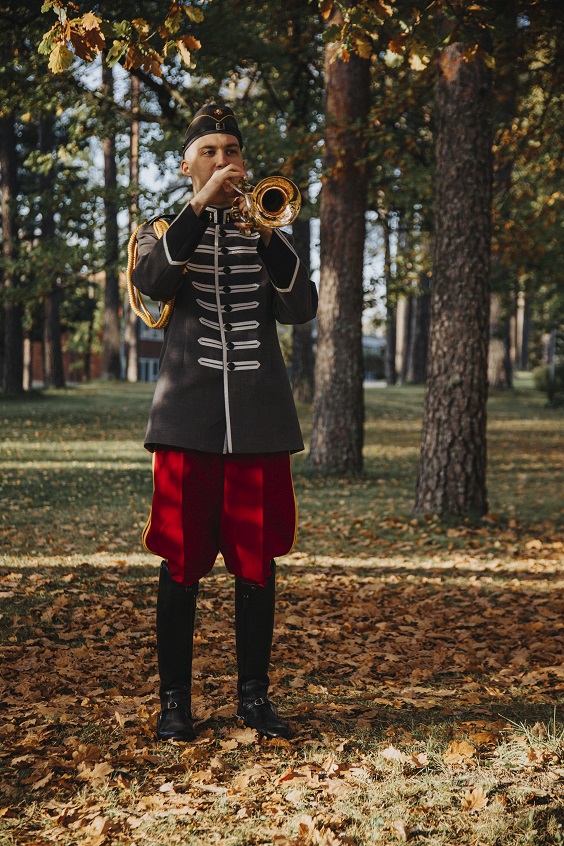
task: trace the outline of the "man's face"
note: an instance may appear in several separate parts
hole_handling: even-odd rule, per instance
[[[195,194],[207,183],[215,171],[231,164],[244,169],[244,162],[237,137],[226,134],[215,133],[200,137],[194,141],[186,151],[181,167],[183,174],[191,178]],[[227,188],[221,188],[214,201],[214,205],[226,205],[232,202],[234,194]]]

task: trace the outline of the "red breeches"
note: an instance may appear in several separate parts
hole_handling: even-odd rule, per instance
[[[259,455],[219,455],[190,451],[159,450],[154,453],[153,473],[154,487],[151,513],[143,534],[143,544],[147,550],[167,560],[172,577],[183,585],[193,584],[212,570],[218,551],[222,553],[228,571],[240,579],[264,586],[269,578],[271,559],[287,553],[295,541],[297,513],[288,452]]]

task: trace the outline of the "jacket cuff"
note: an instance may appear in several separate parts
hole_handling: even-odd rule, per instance
[[[295,282],[301,265],[300,260],[289,239],[280,229],[275,229],[268,245],[259,240],[257,251],[264,262],[272,282],[277,291],[284,293],[291,292]]]
[[[162,238],[165,254],[169,265],[183,265],[187,263],[197,247],[208,225],[207,221],[197,216],[191,205],[187,203],[170,225]]]

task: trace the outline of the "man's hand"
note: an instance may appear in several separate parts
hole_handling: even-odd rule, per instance
[[[210,178],[200,190],[195,194],[190,203],[198,217],[207,206],[228,207],[231,200],[238,196],[231,183],[246,179],[247,175],[245,169],[235,164],[230,164],[225,167],[215,170]]]
[[[250,225],[252,229],[259,232],[261,238],[266,247],[269,243],[272,236],[272,228],[264,226],[258,226],[242,221],[234,224],[238,229],[243,230],[248,229]],[[245,198],[240,195],[235,199],[234,203],[239,209],[242,214],[246,216],[247,210],[247,206]]]

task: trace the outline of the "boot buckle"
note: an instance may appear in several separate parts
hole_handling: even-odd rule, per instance
[[[268,700],[262,697],[257,697],[259,698],[255,699],[253,704],[256,706],[260,706],[263,705],[268,704]]]

